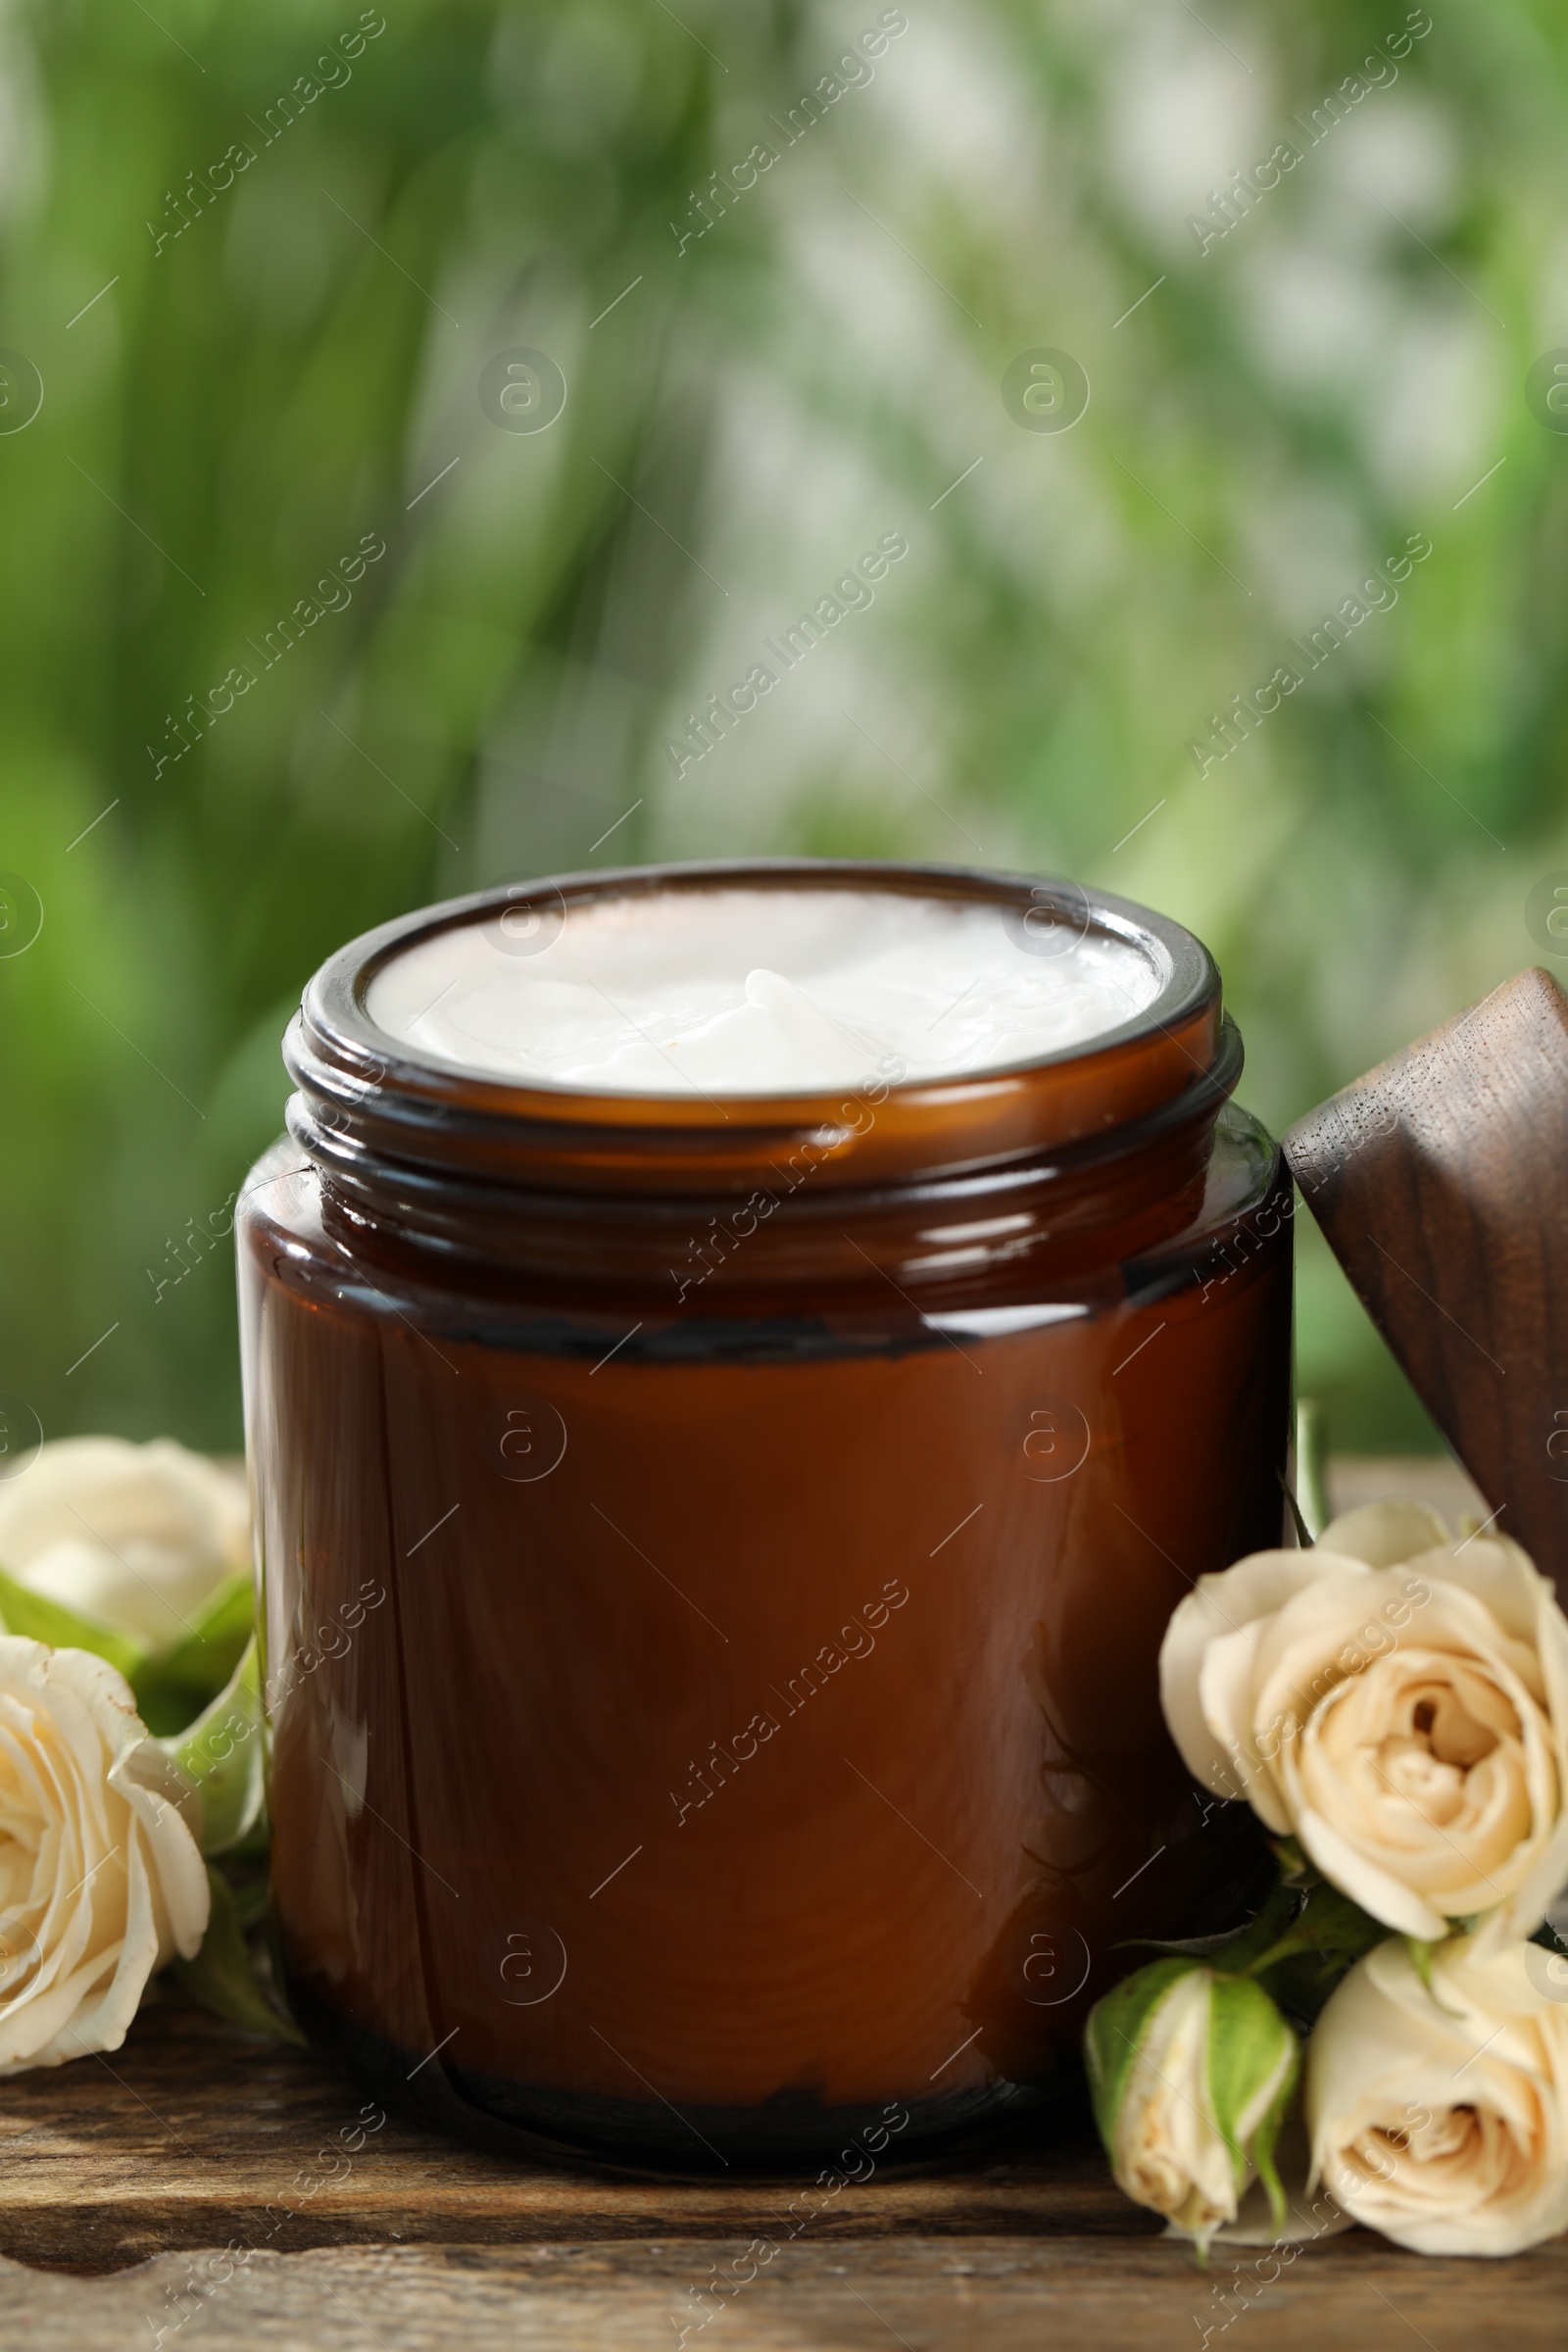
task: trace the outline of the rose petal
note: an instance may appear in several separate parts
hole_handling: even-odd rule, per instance
[[[1318,2021],[1308,2052],[1304,2110],[1312,2139],[1313,2173],[1354,2216],[1402,2244],[1425,2253],[1501,2255],[1522,2251],[1568,2228],[1568,2006],[1536,1990],[1521,1943],[1490,1951],[1476,1938],[1455,1938],[1434,1954],[1432,1990],[1423,1986],[1402,1944],[1386,1942],[1360,1961],[1336,1990]]]
[[[1554,1598],[1550,1583],[1537,1571],[1522,1548],[1508,1540],[1476,1536],[1456,1544],[1446,1543],[1440,1547],[1411,1555],[1408,1564],[1412,1572],[1462,1588],[1474,1595],[1491,1613],[1504,1633],[1533,1651],[1540,1641],[1543,1594]]]
[[[153,1970],[177,1951],[193,1954],[207,1926],[209,1895],[205,1868],[186,1814],[194,1792],[139,1720],[128,1685],[102,1659],[14,1637],[0,1637],[0,1882],[28,1869],[35,1899],[10,1915],[20,1945],[36,1938],[36,1961],[0,1991],[0,2075],[120,2045]]]
[[[1433,1940],[1447,1934],[1447,1919],[1389,1869],[1378,1866],[1318,1814],[1304,1809],[1295,1818],[1296,1833],[1305,1852],[1332,1885],[1385,1926],[1422,1940]]]
[[[1323,1556],[1317,1552],[1280,1550],[1250,1555],[1223,1572],[1201,1576],[1173,1613],[1162,1643],[1159,1662],[1161,1700],[1168,1728],[1188,1769],[1204,1786],[1236,1797],[1246,1792],[1245,1784],[1233,1785],[1232,1749],[1207,1721],[1198,1688],[1204,1654],[1212,1642],[1273,1612],[1295,1592],[1323,1573]]]

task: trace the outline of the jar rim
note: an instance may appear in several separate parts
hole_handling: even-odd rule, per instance
[[[858,1184],[992,1165],[1136,1123],[1188,1091],[1210,1094],[1221,1055],[1221,981],[1208,950],[1179,923],[1136,903],[1054,877],[956,865],[868,860],[757,858],[590,870],[493,887],[402,915],[344,945],[314,975],[284,1045],[284,1059],[302,1097],[289,1124],[322,1163],[368,1155],[533,1186],[570,1184],[616,1191],[733,1189],[804,1142],[830,1152],[827,1181]],[[998,906],[1023,928],[1038,921],[1080,938],[1092,930],[1136,949],[1160,978],[1152,1000],[1124,1023],[1045,1054],[986,1069],[780,1095],[621,1094],[530,1077],[523,1083],[413,1053],[370,1017],[370,984],[399,955],[463,925],[497,924],[523,908],[529,920],[558,929],[574,903],[735,887],[861,891]]]

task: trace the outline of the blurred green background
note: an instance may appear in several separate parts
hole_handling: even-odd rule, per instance
[[[1275,1126],[1550,947],[1526,927],[1531,887],[1567,861],[1568,448],[1524,377],[1568,332],[1568,113],[1561,8],[1449,0],[1403,49],[1400,0],[1277,9],[1165,0],[908,0],[907,9],[586,0],[560,9],[468,0],[14,0],[0,20],[0,868],[1,1384],[54,1434],[101,1428],[229,1447],[239,1429],[227,1201],[281,1120],[280,1032],[310,971],[349,935],[423,900],[559,866],[745,853],[897,854],[1061,870],[1168,909],[1215,950],[1250,1049],[1244,1098]],[[1302,1219],[1300,1373],[1342,1446],[1433,1445],[1431,1429]],[[684,764],[667,747],[695,709],[887,531],[911,552],[718,750]],[[1189,747],[1413,532],[1433,553],[1229,758]],[[504,430],[478,397],[485,363],[519,346],[548,353],[568,390],[549,430]],[[1040,347],[1070,353],[1092,393],[1070,431],[1028,428],[1001,395],[1009,364]],[[1286,139],[1302,152],[1218,237],[1190,222]]]

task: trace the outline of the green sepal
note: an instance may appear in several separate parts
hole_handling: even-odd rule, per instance
[[[209,1923],[201,1947],[193,1960],[175,1959],[173,1966],[176,1977],[195,2000],[218,2016],[248,2031],[303,2046],[306,2039],[292,2021],[284,2017],[263,1989],[245,1937],[235,1897],[222,1874],[209,1862],[207,1871],[212,1900]]]
[[[1252,1919],[1234,1931],[1183,1941],[1146,1941],[1149,1947],[1227,1974],[1250,1977],[1263,1984],[1293,2024],[1303,2031],[1311,2025],[1338,1984],[1359,1958],[1387,1937],[1388,1930],[1320,1876],[1292,1838],[1271,1840],[1281,1874],[1280,1881]]]
[[[1300,2045],[1298,2040],[1292,2062],[1275,2099],[1254,2131],[1250,2150],[1252,2161],[1269,2201],[1271,2217],[1277,2232],[1284,2232],[1288,2216],[1286,2192],[1277,2168],[1275,2153],[1280,2133],[1296,2099],[1300,2080],[1302,2059]]]
[[[264,1811],[263,1723],[259,1656],[254,1636],[248,1643],[227,1685],[185,1731],[159,1743],[195,1784],[202,1797],[202,1851],[210,1856],[237,1847],[262,1822]]]
[[[1312,1548],[1313,1538],[1298,1499],[1285,1475],[1282,1468],[1276,1474],[1291,1515],[1299,1549]]]
[[[1284,2226],[1284,2195],[1273,2161],[1274,2147],[1299,2073],[1299,2048],[1294,2034],[1266,1990],[1246,1977],[1216,1976],[1211,1987],[1206,2050],[1209,2096],[1215,2124],[1229,2150],[1239,2196],[1245,2187],[1250,2168],[1255,2169],[1268,2193],[1276,2228]],[[1248,2126],[1248,2117],[1261,2090],[1277,2074],[1279,2079],[1265,2110]]]
[[[1323,1878],[1316,1878],[1303,1889],[1286,1888],[1297,1896],[1297,1915],[1273,1947],[1264,1948],[1252,1963],[1253,1971],[1267,1970],[1277,1960],[1298,1952],[1310,1952],[1328,1959],[1342,1959],[1348,1965],[1388,1936],[1388,1929]]]
[[[1115,2129],[1127,2078],[1154,2013],[1176,1984],[1191,1972],[1195,1964],[1187,1958],[1171,1957],[1152,1962],[1124,1979],[1096,2003],[1085,2026],[1085,2053],[1096,2124],[1107,2154],[1114,2160]]]
[[[75,1648],[103,1658],[124,1676],[134,1689],[134,1677],[148,1655],[143,1645],[78,1615],[66,1605],[31,1592],[0,1569],[0,1615],[5,1633],[37,1641],[53,1647]]]
[[[226,1685],[254,1631],[254,1582],[248,1570],[224,1581],[194,1619],[190,1633],[170,1648],[147,1653],[129,1677],[143,1720],[154,1733],[163,1737],[180,1730]]]
[[[1433,1963],[1437,1942],[1405,1934],[1402,1938],[1411,1965],[1424,1989],[1435,1998]]]
[[[1200,1937],[1183,1939],[1128,1939],[1169,1955],[1234,1973],[1246,1971],[1270,1950],[1289,1930],[1300,1910],[1300,1891],[1286,1885],[1276,1885],[1253,1917],[1241,1927]]]
[[[246,1647],[254,1625],[253,1581],[247,1571],[224,1581],[197,1615],[189,1633],[169,1648],[153,1649],[132,1637],[117,1633],[58,1601],[34,1592],[0,1569],[0,1627],[9,1634],[33,1639],[54,1647],[75,1648],[103,1658],[126,1678],[143,1722],[159,1738],[178,1732],[224,1687]]]
[[[1413,1970],[1427,1994],[1441,2014],[1451,2019],[1461,2019],[1463,2012],[1452,2008],[1440,1997],[1434,1976],[1434,1959],[1443,1943],[1450,1938],[1422,1939],[1409,1935],[1399,1936]]]
[[[1294,2023],[1303,2030],[1310,2027],[1340,1982],[1365,1953],[1387,1938],[1388,1929],[1302,1862],[1298,1879],[1285,1883],[1298,1904],[1296,1917],[1273,1945],[1253,1957],[1250,1971],[1270,1992]]]

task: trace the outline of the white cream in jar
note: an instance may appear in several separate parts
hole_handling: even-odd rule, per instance
[[[764,884],[633,893],[562,906],[554,893],[488,921],[449,927],[393,958],[371,980],[366,1005],[372,1021],[407,1052],[489,1078],[628,1095],[798,1096],[856,1083],[897,1065],[899,1081],[931,1080],[1015,1066],[1087,1043],[1136,1017],[1157,995],[1165,976],[1146,952],[1112,935],[1002,906],[887,891]]]

